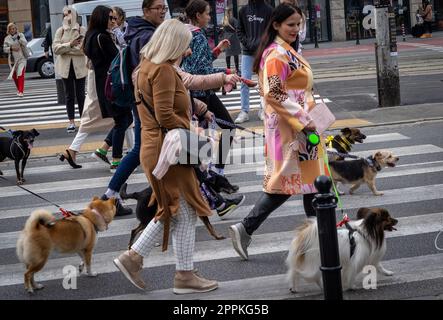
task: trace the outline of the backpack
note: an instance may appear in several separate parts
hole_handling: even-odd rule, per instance
[[[113,60],[111,64],[107,73],[107,77],[105,83],[105,96],[107,100],[119,107],[126,108],[131,107],[135,103],[135,99],[133,91],[133,87],[131,82],[131,78],[128,71],[127,62],[127,58],[129,54],[128,49],[130,47],[124,47],[123,49],[119,49],[119,52]]]

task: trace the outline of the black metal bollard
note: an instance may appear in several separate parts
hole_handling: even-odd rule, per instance
[[[341,268],[339,256],[337,235],[336,228],[336,217],[335,213],[336,203],[336,198],[330,191],[332,183],[329,177],[325,176],[318,176],[315,181],[314,184],[318,191],[313,201],[313,205],[316,211],[319,237],[319,243],[321,259],[321,265],[320,270],[322,271],[323,287],[325,300],[342,300]]]

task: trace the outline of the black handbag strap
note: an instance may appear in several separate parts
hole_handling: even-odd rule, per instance
[[[136,106],[137,105],[141,103],[147,108],[148,112],[149,111],[156,122],[161,131],[166,134],[168,131],[168,129],[161,126],[155,115],[155,112],[153,108],[144,98],[143,94],[138,87],[138,82],[137,85],[137,90],[140,100],[141,101],[136,102]]]

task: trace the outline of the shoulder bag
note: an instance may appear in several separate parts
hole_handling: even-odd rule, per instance
[[[208,137],[199,135],[194,132],[184,128],[176,128],[179,132],[179,136],[182,146],[181,151],[178,157],[178,164],[184,165],[188,165],[197,166],[201,164],[205,164],[209,163],[212,159],[212,143]],[[150,105],[144,98],[143,93],[137,88],[138,95],[141,101],[136,102],[136,106],[141,103],[146,107],[158,125],[163,134],[167,134],[168,130],[167,128],[162,127],[156,118],[154,109]]]

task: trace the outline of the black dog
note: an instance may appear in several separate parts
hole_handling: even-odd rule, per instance
[[[24,131],[20,130],[12,132],[12,136],[4,136],[0,137],[0,162],[7,158],[14,160],[15,164],[16,173],[17,179],[17,184],[21,185],[25,182],[24,175],[24,170],[34,142],[35,138],[40,133],[35,129],[28,131]],[[20,169],[20,160],[21,162],[21,172]],[[2,173],[0,170],[0,176]]]
[[[155,202],[152,206],[148,206],[153,192],[152,188],[148,187],[140,192],[136,192],[128,194],[127,191],[127,185],[128,184],[124,183],[121,188],[119,192],[120,196],[123,200],[129,199],[133,199],[137,200],[136,212],[136,216],[140,223],[136,228],[131,231],[131,235],[130,240],[128,244],[129,250],[134,242],[136,236],[146,228],[149,223],[154,217],[157,211],[157,203]],[[208,217],[199,216],[200,218],[205,225],[208,231],[215,239],[220,240],[225,239],[225,237],[218,235],[213,227],[209,221]]]
[[[345,128],[341,130],[341,134],[334,136],[333,140],[331,141],[331,145],[333,149],[338,152],[343,154],[347,154],[352,150],[352,146],[355,142],[362,143],[365,138],[366,140],[366,136],[357,128]],[[342,156],[334,155],[329,157],[329,161],[336,160],[345,160]]]
[[[211,170],[209,170],[209,172],[208,176],[205,180],[206,183],[218,193],[223,192],[230,194],[236,193],[239,189],[240,188],[236,185],[231,185],[227,178],[222,175],[220,175],[215,172]]]

